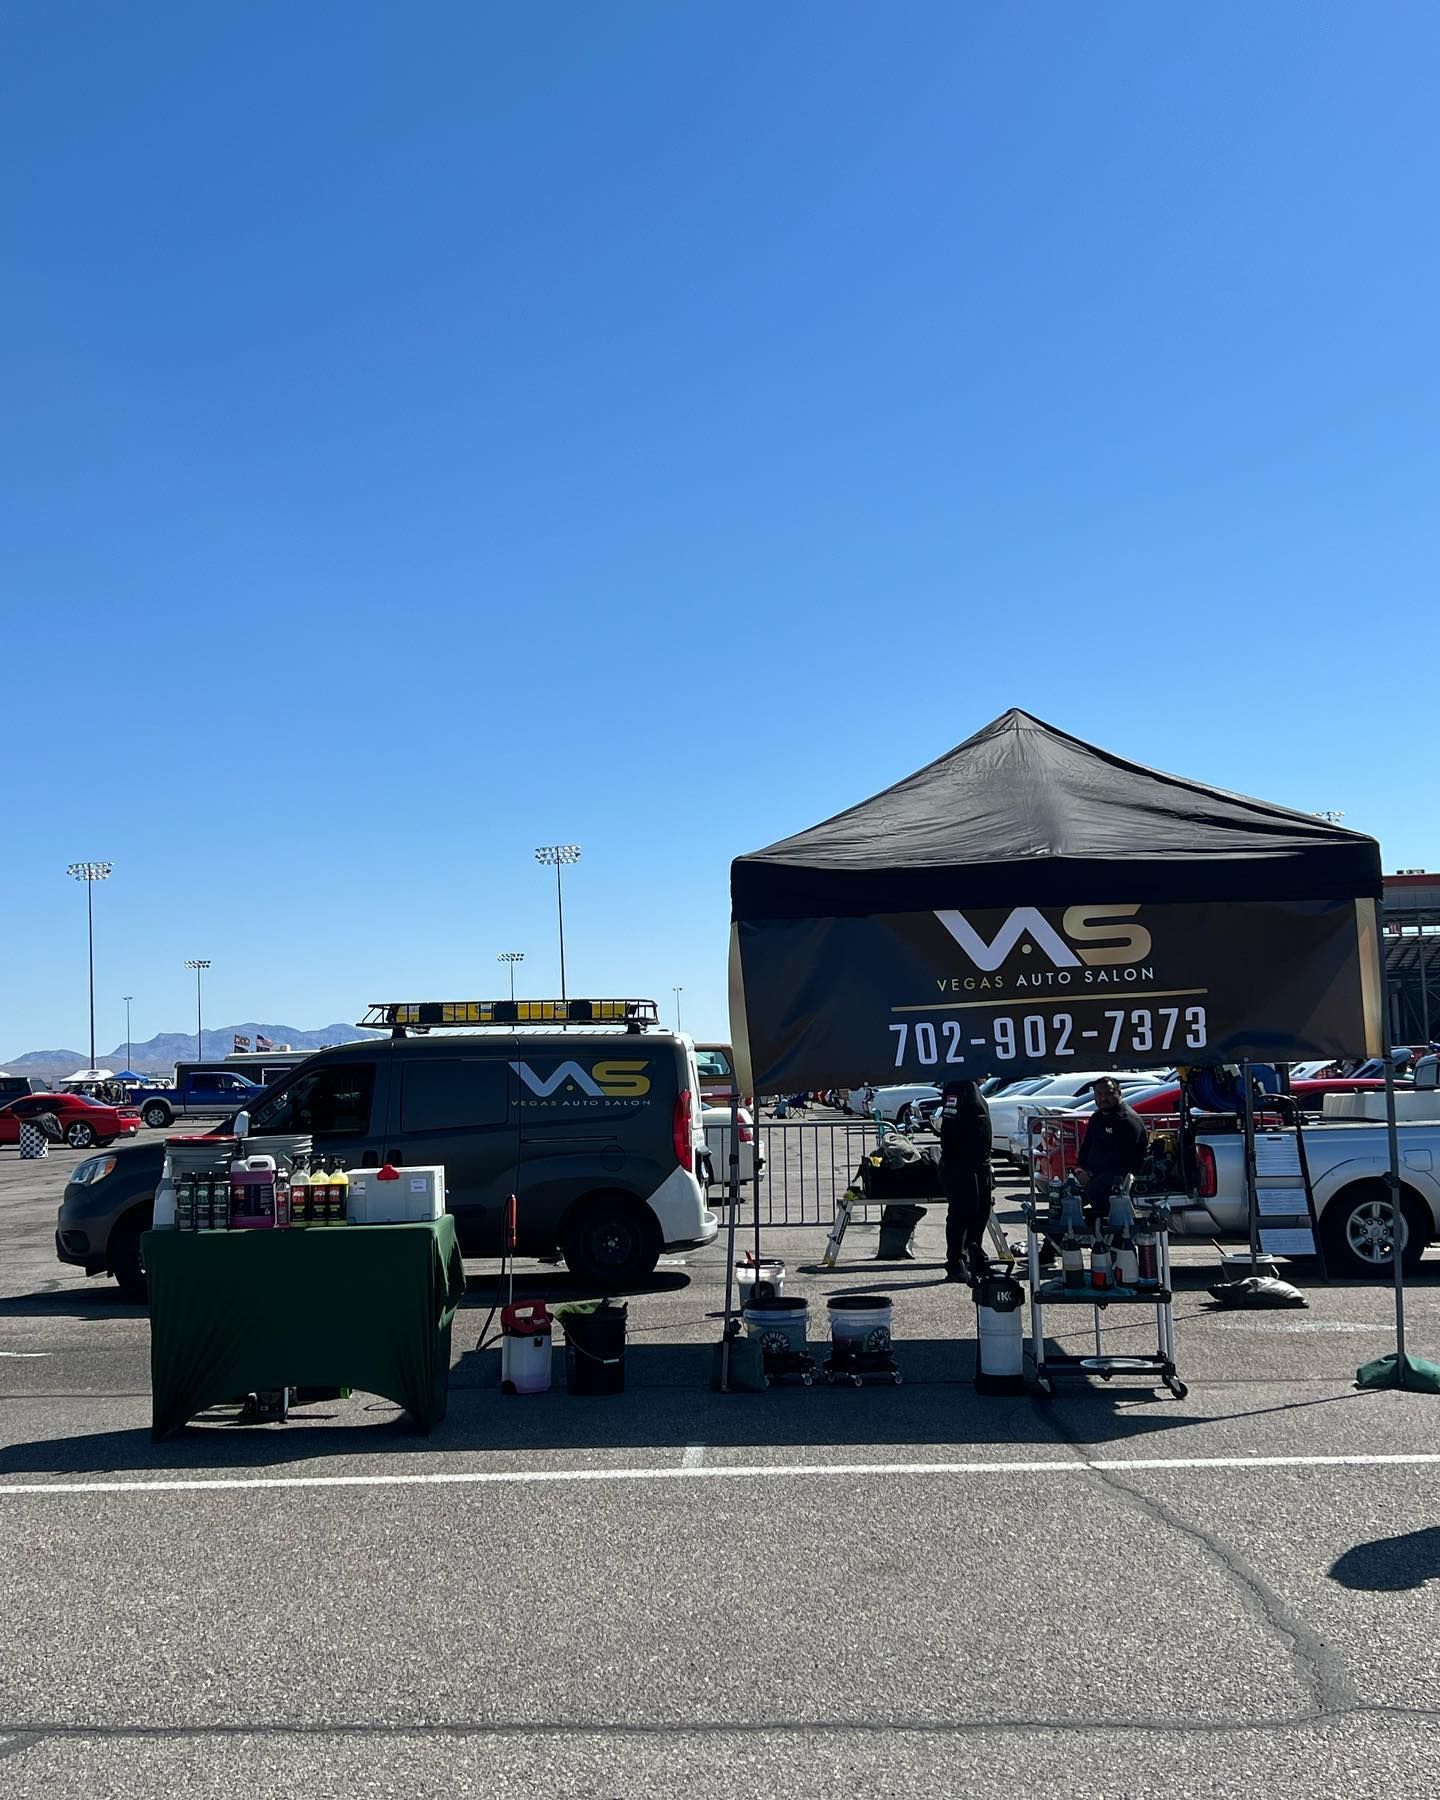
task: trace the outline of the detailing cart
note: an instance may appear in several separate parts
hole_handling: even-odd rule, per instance
[[[1147,1376],[1162,1382],[1176,1398],[1184,1398],[1189,1389],[1178,1377],[1175,1361],[1168,1208],[1164,1202],[1137,1197],[1134,1205],[1156,1237],[1158,1285],[1066,1286],[1063,1275],[1045,1276],[1041,1262],[1042,1245],[1052,1235],[1049,1205],[1033,1195],[1026,1204],[1027,1248],[1025,1265],[1030,1293],[1034,1375],[1036,1386],[1047,1396],[1054,1394],[1057,1375],[1099,1375],[1105,1382],[1118,1375]],[[1101,1341],[1101,1314],[1110,1308],[1153,1308],[1156,1328],[1156,1347],[1153,1352],[1105,1353]],[[1045,1308],[1054,1305],[1092,1309],[1095,1351],[1084,1354],[1046,1353]],[[1093,1252],[1095,1234],[1078,1234],[1083,1250]]]

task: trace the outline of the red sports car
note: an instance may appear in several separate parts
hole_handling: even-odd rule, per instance
[[[119,1138],[136,1136],[143,1123],[137,1107],[104,1104],[80,1094],[31,1094],[0,1109],[0,1145],[19,1145],[21,1121],[34,1119],[38,1114],[51,1113],[57,1118],[66,1143],[77,1150],[112,1143]]]

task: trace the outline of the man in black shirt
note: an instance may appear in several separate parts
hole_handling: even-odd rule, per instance
[[[984,1237],[991,1210],[993,1188],[990,1165],[992,1131],[988,1108],[973,1079],[946,1083],[939,1115],[940,1171],[947,1202],[946,1239],[946,1279],[956,1281],[983,1277],[988,1271]]]
[[[1078,1171],[1088,1207],[1101,1224],[1108,1220],[1110,1198],[1126,1177],[1138,1174],[1145,1160],[1149,1133],[1139,1115],[1123,1101],[1118,1083],[1108,1076],[1094,1083],[1096,1110],[1087,1123],[1078,1159]]]

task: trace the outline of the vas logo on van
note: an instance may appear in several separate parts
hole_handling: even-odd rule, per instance
[[[539,1076],[525,1061],[513,1062],[510,1066],[527,1089],[540,1098],[550,1098],[572,1086],[591,1099],[613,1098],[618,1099],[638,1098],[650,1092],[651,1082],[645,1071],[649,1064],[643,1060],[613,1060],[597,1062],[588,1071],[571,1059],[559,1064],[549,1076]]]
[[[1057,968],[1135,964],[1150,954],[1153,942],[1149,931],[1137,924],[1123,923],[1134,918],[1140,906],[1079,906],[1066,909],[1059,933],[1036,907],[1014,909],[988,943],[959,911],[936,911],[936,918],[975,965],[988,973],[998,970],[1022,940],[1025,953],[1036,945]]]

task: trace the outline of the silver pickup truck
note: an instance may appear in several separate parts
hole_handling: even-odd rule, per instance
[[[1304,1140],[1328,1269],[1335,1275],[1382,1276],[1391,1268],[1388,1132],[1383,1120],[1331,1118],[1304,1127]],[[1198,1136],[1196,1147],[1199,1169],[1198,1197],[1201,1203],[1175,1213],[1176,1234],[1246,1238],[1249,1213],[1242,1137],[1235,1133]],[[1405,1267],[1415,1268],[1426,1244],[1440,1237],[1440,1118],[1402,1120],[1399,1126]],[[1293,1156],[1294,1128],[1257,1132],[1257,1164],[1283,1164]],[[1296,1211],[1304,1211],[1303,1188],[1296,1201]]]

